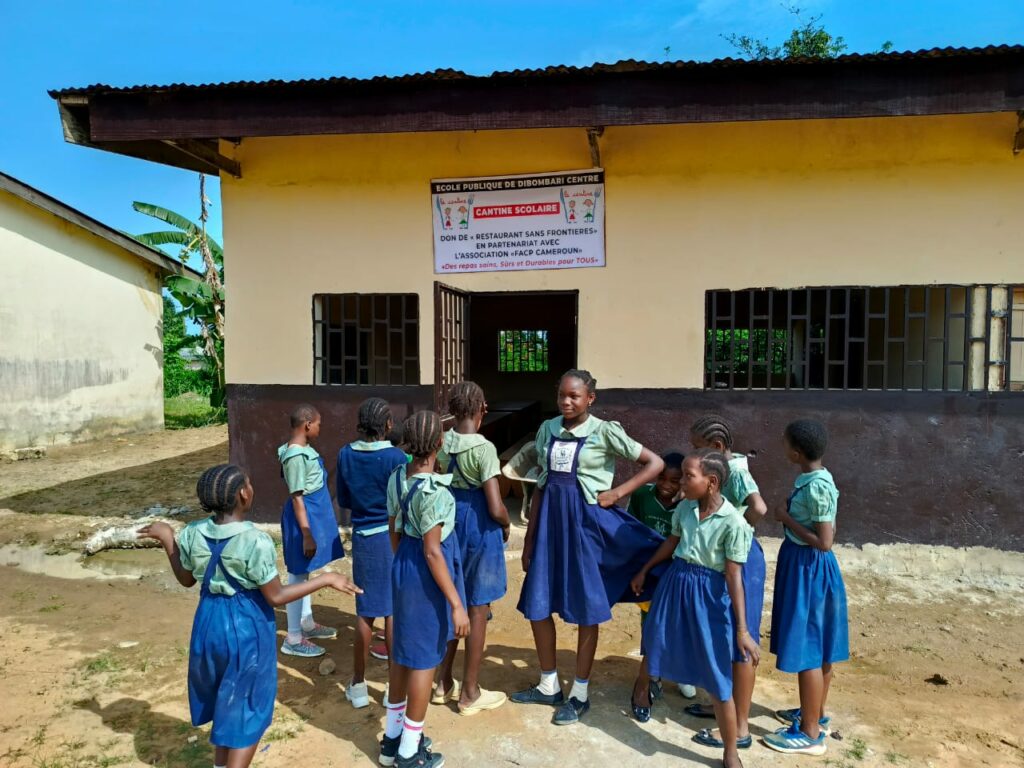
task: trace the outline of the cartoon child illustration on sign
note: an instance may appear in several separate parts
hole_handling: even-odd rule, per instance
[[[451,213],[453,209],[449,206],[444,207],[444,219],[443,223],[444,229],[448,230],[452,228]]]
[[[569,211],[568,216],[568,222],[576,222],[576,211],[575,213],[576,200],[571,198],[568,202]]]
[[[459,225],[461,229],[468,229],[468,212],[469,210],[464,204],[457,209],[460,215]]]
[[[585,213],[583,218],[584,222],[588,223],[592,223],[594,219],[594,202],[589,198],[584,200],[583,204],[585,207]]]

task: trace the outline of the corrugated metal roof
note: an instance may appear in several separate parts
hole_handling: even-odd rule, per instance
[[[584,67],[558,65],[541,68],[497,71],[489,75],[472,75],[455,69],[439,69],[427,72],[394,76],[377,76],[366,78],[338,77],[291,80],[237,81],[197,84],[181,83],[120,87],[102,84],[48,91],[55,98],[77,95],[89,96],[102,93],[163,92],[229,89],[233,90],[352,84],[462,81],[496,79],[529,79],[667,70],[708,70],[734,68],[762,69],[780,67],[807,67],[840,65],[845,63],[890,62],[926,59],[963,58],[1009,54],[1024,54],[1024,45],[993,45],[984,47],[948,47],[889,53],[847,54],[830,59],[807,58],[762,60],[724,58],[707,61],[682,60],[667,62],[652,62],[629,59],[610,64],[597,63]]]

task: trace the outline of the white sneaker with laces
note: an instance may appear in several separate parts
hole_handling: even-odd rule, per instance
[[[366,681],[357,684],[352,683],[346,688],[345,693],[346,699],[350,701],[353,707],[357,709],[364,708],[369,706],[370,700]]]

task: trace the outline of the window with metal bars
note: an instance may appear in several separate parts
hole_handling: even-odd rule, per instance
[[[498,332],[498,372],[549,372],[549,347],[548,330],[503,330]]]
[[[414,385],[420,383],[419,344],[419,298],[417,294],[317,294],[313,298],[314,362],[314,384],[331,385]]]
[[[1024,391],[1024,287],[992,285],[933,285],[925,286],[720,290],[706,292],[705,387],[711,389],[813,389],[960,391]]]

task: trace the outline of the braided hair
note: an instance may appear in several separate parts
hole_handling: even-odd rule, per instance
[[[315,421],[320,412],[313,406],[309,404],[300,404],[290,413],[290,422],[291,428],[295,429],[304,425],[305,423]]]
[[[560,378],[560,382],[568,378],[575,378],[580,380],[584,385],[590,394],[596,393],[597,384],[597,380],[588,370],[580,369],[569,369]]]
[[[703,449],[695,454],[698,460],[701,470],[704,475],[715,475],[718,479],[719,485],[720,490],[729,477],[729,471],[728,462],[724,454],[718,451],[711,449]]]
[[[816,461],[824,455],[828,441],[827,429],[824,424],[819,421],[810,419],[800,419],[789,424],[785,430],[785,436],[791,446],[802,454],[810,461]]]
[[[472,381],[460,381],[453,385],[449,391],[448,400],[448,411],[458,420],[470,418],[482,412],[485,404],[485,397],[482,388]]]
[[[438,414],[432,411],[425,410],[414,413],[405,420],[404,427],[404,435],[409,451],[414,458],[421,459],[428,457],[437,451],[442,435],[442,423]]]
[[[245,486],[248,479],[247,473],[239,466],[232,464],[222,464],[207,469],[200,477],[197,483],[196,492],[200,505],[204,511],[220,516],[229,513],[235,509],[238,503],[238,493]]]
[[[376,397],[367,398],[360,406],[357,417],[357,428],[358,432],[368,438],[384,439],[388,432],[387,428],[388,422],[393,420],[389,405],[384,399]]]
[[[691,428],[691,432],[709,444],[720,440],[726,450],[731,450],[733,446],[733,439],[730,426],[723,417],[715,414],[709,414],[696,419]]]

